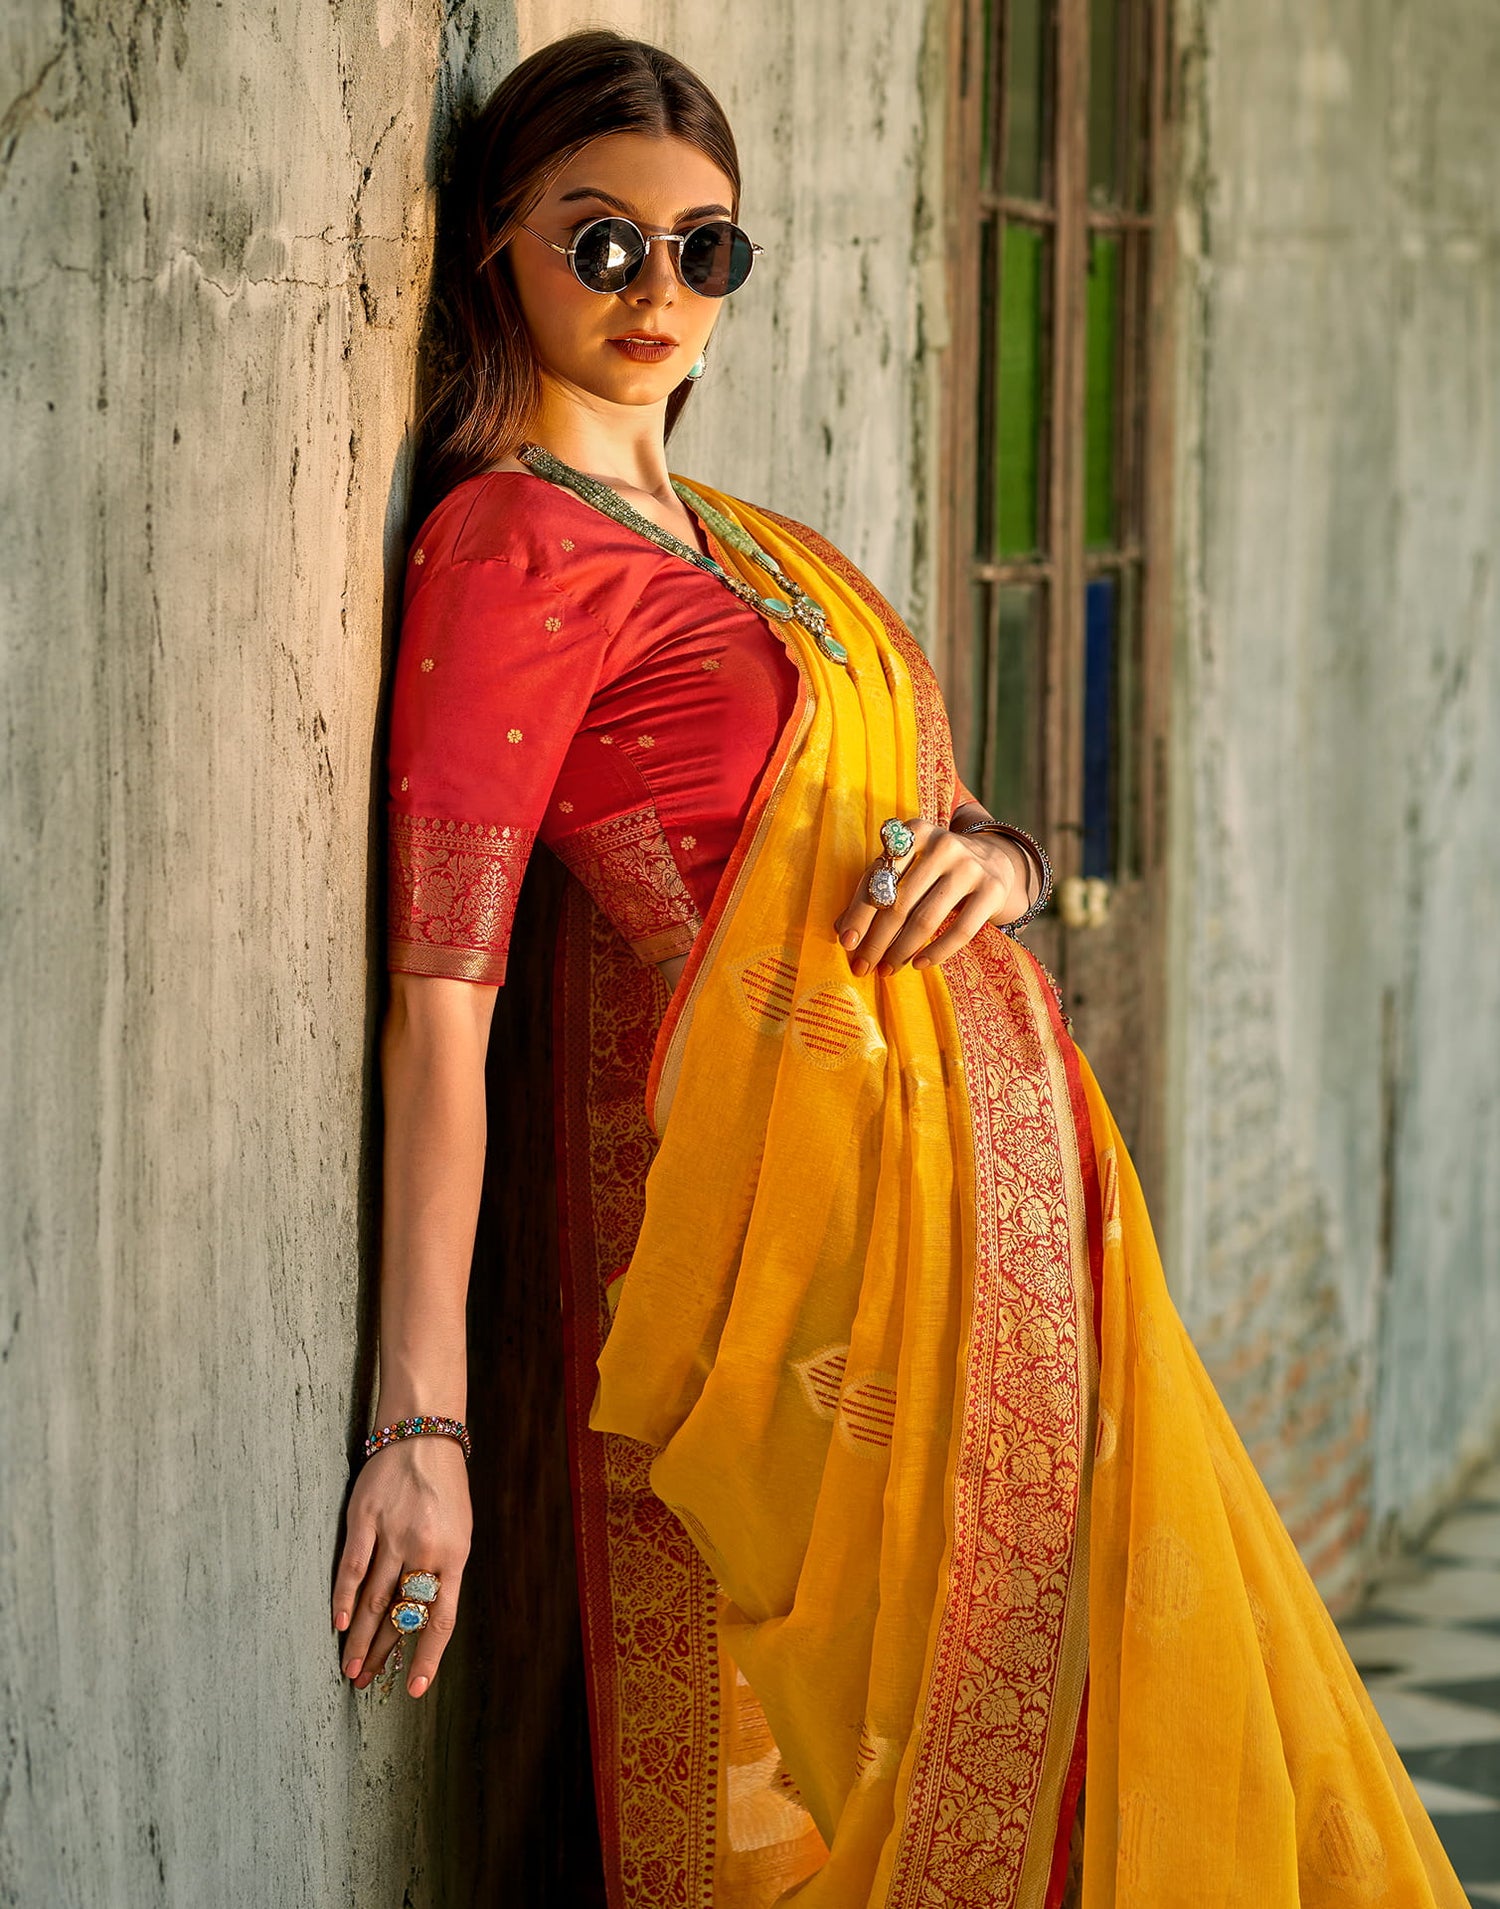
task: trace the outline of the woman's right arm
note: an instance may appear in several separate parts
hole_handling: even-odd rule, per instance
[[[486,1152],[485,1056],[495,999],[494,986],[397,972],[382,1033],[381,1062],[385,1122],[379,1305],[380,1383],[375,1425],[421,1414],[466,1418],[466,1299]],[[419,1697],[430,1683],[453,1627],[472,1526],[466,1462],[457,1442],[445,1436],[423,1435],[397,1440],[364,1462],[350,1498],[345,1543],[334,1586],[333,1620],[345,1634],[342,1667],[361,1689],[369,1684],[397,1639],[386,1618],[404,1572],[428,1568],[441,1574],[441,1588],[406,1675],[409,1693]]]

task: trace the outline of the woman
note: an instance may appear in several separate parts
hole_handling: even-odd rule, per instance
[[[1055,1905],[1077,1890],[1093,1905],[1460,1905],[1459,1884],[1171,1306],[1129,1158],[1044,973],[1009,932],[1046,898],[1046,858],[959,784],[937,687],[917,645],[866,581],[813,531],[667,474],[664,439],[707,361],[720,304],[750,273],[732,134],[701,81],[659,51],[599,32],[549,46],[508,78],[480,122],[466,269],[451,292],[460,347],[433,415],[430,511],[411,548],[390,757],[392,1002],[382,1045],[387,1127],[378,1428],[352,1497],[333,1607],[349,1678],[366,1687],[405,1624],[415,1628],[408,1691],[426,1690],[452,1630],[471,1528],[463,1436],[465,1292],[485,1148],[484,1053],[519,881],[538,835],[575,875],[560,953],[560,1160],[574,1496],[598,1812],[612,1905]]]

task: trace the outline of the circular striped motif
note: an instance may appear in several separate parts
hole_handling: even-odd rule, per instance
[[[792,1039],[806,1058],[822,1068],[835,1069],[845,1064],[855,1053],[867,1051],[873,1030],[867,1012],[853,987],[824,986],[801,996],[792,1014]]]
[[[791,1016],[794,1004],[797,973],[796,950],[788,946],[773,946],[758,950],[746,961],[735,978],[735,994],[739,1006],[753,1028],[775,1036],[782,1032]]]

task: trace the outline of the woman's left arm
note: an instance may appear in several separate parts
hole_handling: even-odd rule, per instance
[[[992,819],[978,803],[966,802],[955,811],[947,827],[920,819],[909,823],[916,840],[911,854],[896,865],[899,877],[896,904],[886,909],[871,903],[866,887],[874,862],[867,867],[852,898],[833,926],[855,975],[863,976],[873,969],[884,978],[908,961],[917,970],[945,960],[965,945],[988,923],[1006,924],[1020,919],[1037,897],[1041,876],[1021,843],[1000,834],[955,832]]]

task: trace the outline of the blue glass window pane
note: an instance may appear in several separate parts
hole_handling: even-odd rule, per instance
[[[1114,576],[1101,576],[1086,585],[1083,780],[1082,875],[1108,879],[1113,873],[1113,820],[1116,664],[1118,629],[1118,582]]]

